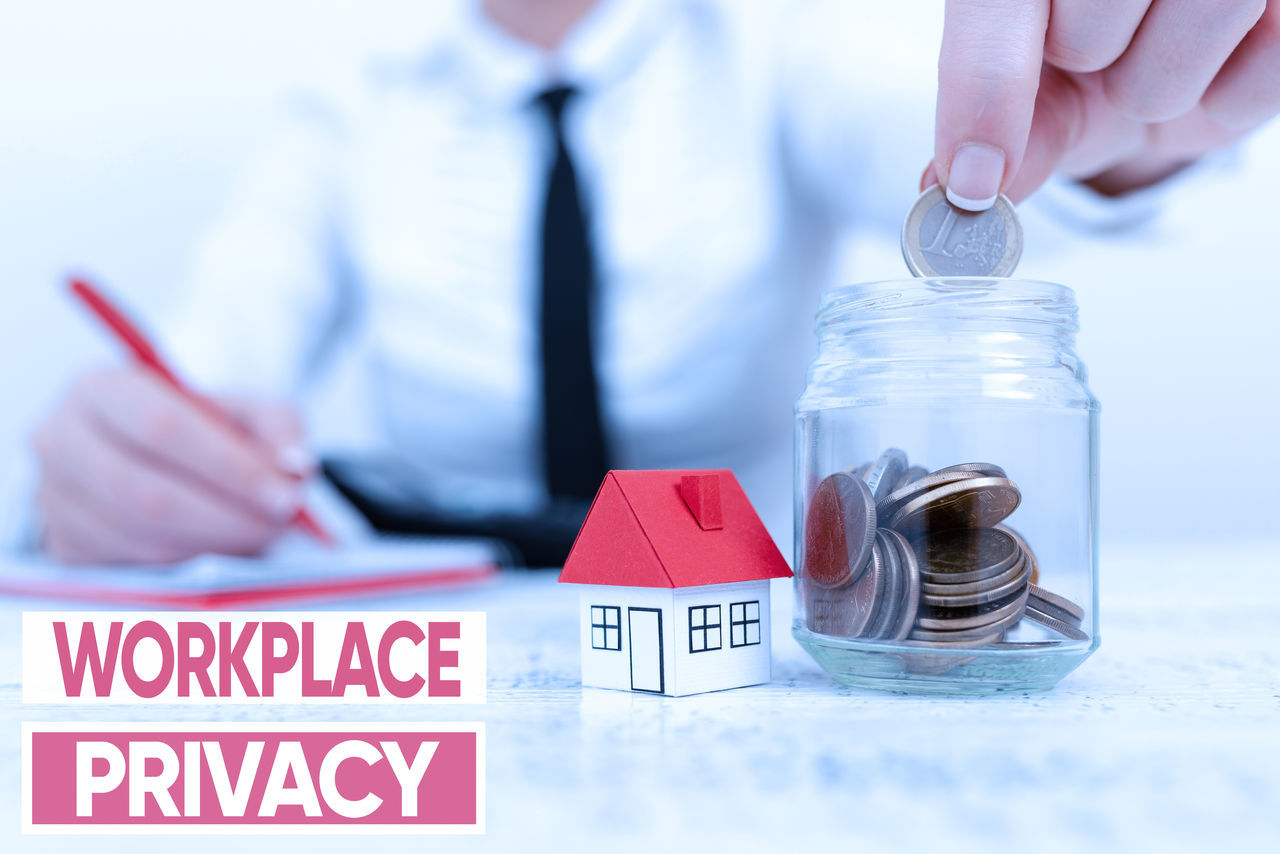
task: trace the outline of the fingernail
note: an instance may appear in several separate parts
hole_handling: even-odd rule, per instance
[[[971,211],[981,211],[989,209],[994,203],[999,194],[1006,160],[1004,154],[999,148],[983,143],[964,143],[958,147],[951,164],[946,191],[947,198],[954,206]]]
[[[291,518],[296,514],[303,501],[302,490],[296,487],[277,483],[266,483],[259,489],[259,504],[266,513],[272,517],[283,520]]]
[[[306,476],[314,473],[317,467],[317,460],[310,450],[301,445],[291,445],[280,450],[277,455],[277,464],[283,471],[300,476]]]

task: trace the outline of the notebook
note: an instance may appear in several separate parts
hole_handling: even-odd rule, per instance
[[[97,603],[176,609],[233,609],[296,602],[363,597],[474,586],[494,581],[504,558],[500,546],[488,541],[435,539],[411,540],[396,539],[339,550],[297,549],[255,559],[207,555],[177,565],[158,567],[66,567],[39,557],[0,556],[0,595],[52,598]]]

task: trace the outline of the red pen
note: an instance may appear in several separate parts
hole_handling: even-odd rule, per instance
[[[212,419],[247,438],[253,438],[243,426],[209,399],[190,390],[163,361],[157,351],[136,326],[96,288],[83,279],[71,278],[70,290],[128,349],[137,361],[202,410]],[[336,539],[304,508],[300,508],[291,522],[326,546],[336,546]]]

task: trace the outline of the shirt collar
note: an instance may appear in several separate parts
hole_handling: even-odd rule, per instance
[[[431,77],[447,68],[456,82],[474,98],[502,105],[521,106],[530,102],[538,92],[554,84],[572,85],[586,92],[605,88],[637,65],[658,38],[677,0],[602,0],[576,25],[556,51],[547,53],[506,33],[486,17],[478,0],[463,0],[457,3],[426,49],[422,67]]]

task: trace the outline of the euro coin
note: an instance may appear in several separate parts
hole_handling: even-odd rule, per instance
[[[951,205],[939,184],[925,190],[910,209],[903,227],[901,239],[903,256],[912,274],[919,277],[948,276],[1006,277],[1015,271],[1022,250],[1022,230],[1012,203],[1003,195],[998,196],[993,206],[986,211],[970,212]]]
[[[802,575],[822,587],[836,588],[848,585],[864,570],[870,557],[877,524],[875,507],[869,488],[861,479],[845,472],[837,472],[820,482],[811,500],[805,523]]]

